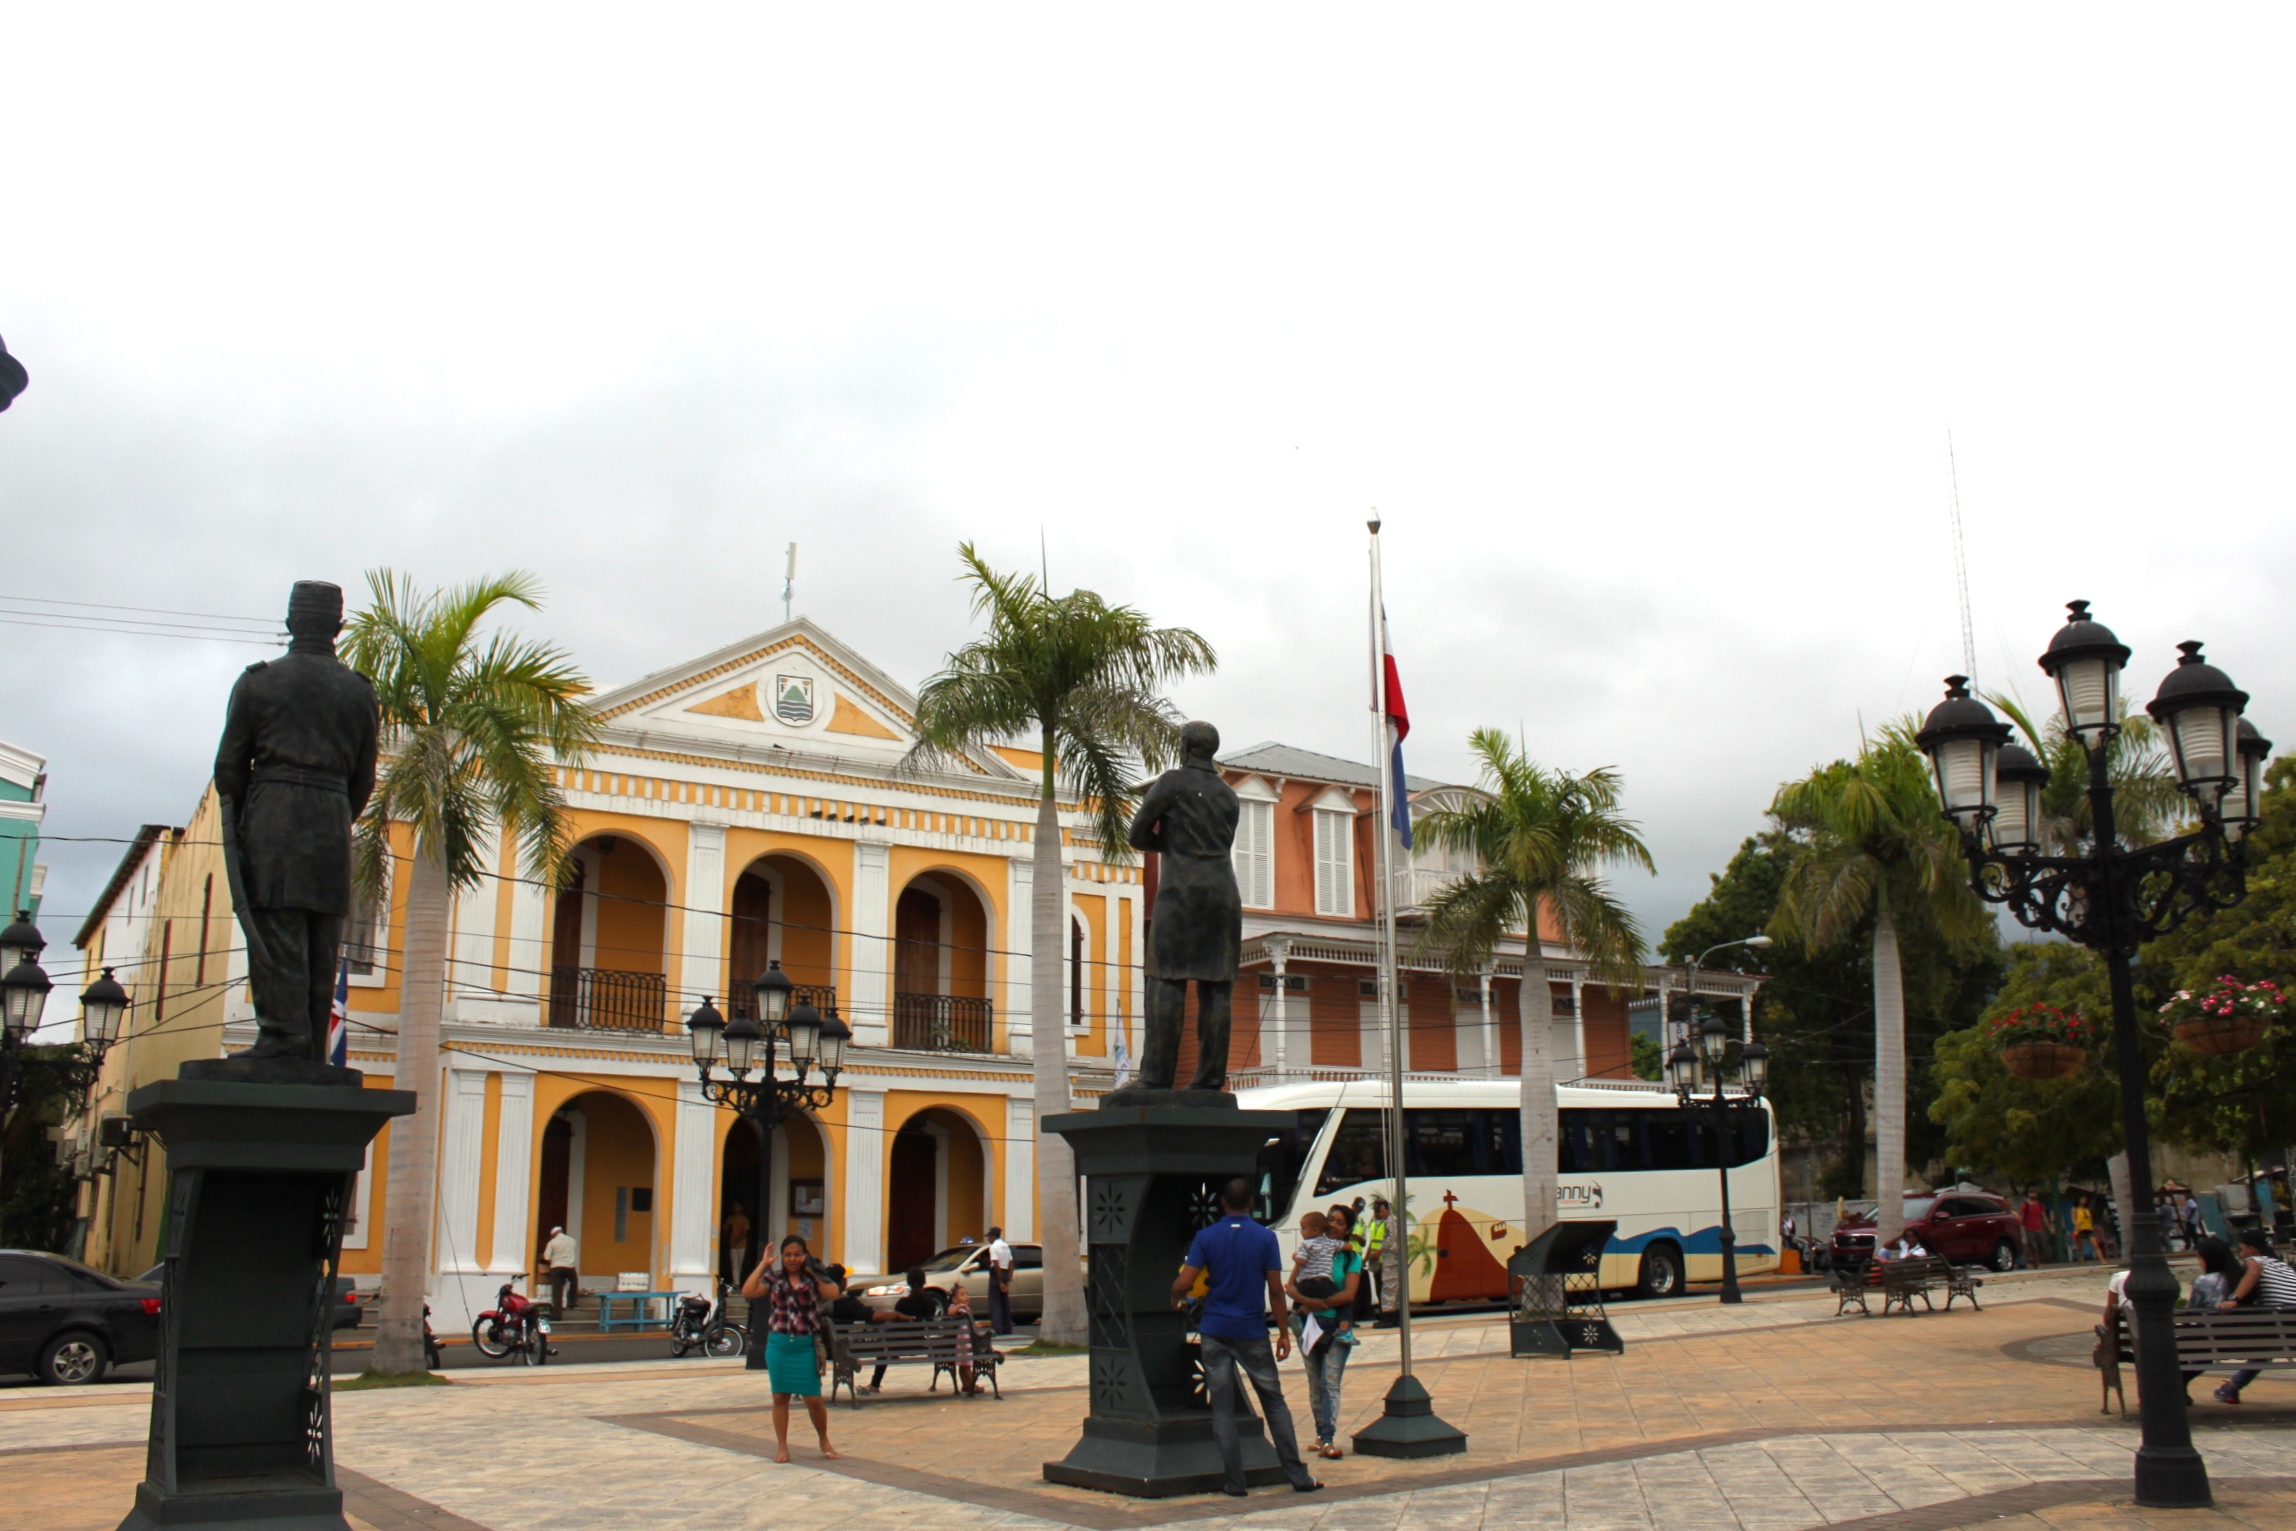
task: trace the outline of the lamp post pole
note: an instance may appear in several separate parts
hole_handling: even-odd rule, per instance
[[[1721,1303],[1735,1305],[1743,1302],[1736,1266],[1729,1175],[1739,1138],[1736,1128],[1742,1111],[1757,1110],[1766,1081],[1769,1051],[1757,1041],[1743,1042],[1735,1067],[1726,1063],[1731,1037],[1728,1024],[1709,1012],[1699,1027],[1695,1044],[1687,1035],[1667,1058],[1667,1074],[1683,1110],[1713,1130],[1720,1190],[1719,1242],[1722,1260]],[[1737,1084],[1741,1094],[1734,1099],[1726,1095],[1726,1085]],[[1710,1086],[1712,1095],[1700,1097],[1700,1088]]]
[[[2011,730],[1966,691],[1966,677],[1949,677],[1947,697],[1929,715],[1916,740],[1931,760],[1944,813],[1957,825],[1975,893],[1989,902],[2007,905],[2021,924],[2058,933],[2099,953],[2107,972],[2132,1196],[2127,1297],[2133,1309],[2142,1438],[2134,1463],[2135,1500],[2147,1507],[2200,1507],[2212,1503],[2205,1464],[2192,1443],[2171,1315],[2180,1287],[2167,1263],[2153,1188],[2144,1094],[2145,1066],[2130,971],[2142,941],[2171,931],[2195,913],[2232,907],[2245,895],[2245,837],[2260,815],[2261,769],[2271,744],[2239,717],[2248,698],[2189,641],[2147,708],[2166,737],[2180,786],[2198,809],[2199,828],[2146,846],[2121,844],[2111,774],[2111,745],[2121,730],[2120,673],[2131,652],[2078,601],[2039,662],[2057,685],[2066,731],[2086,752],[2089,846],[2046,855],[2040,795],[2051,774],[2035,756],[2007,742]]]
[[[771,1201],[773,1129],[803,1110],[822,1110],[831,1103],[851,1032],[833,1011],[824,1017],[808,999],[792,1000],[796,989],[774,959],[755,983],[757,1020],[739,1015],[729,1024],[706,996],[689,1018],[688,1027],[703,1094],[711,1102],[733,1109],[753,1123],[759,1135],[758,1202],[754,1222],[762,1251],[770,1240],[769,1214]],[[766,1369],[764,1342],[753,1303],[751,1340],[744,1366],[751,1370]],[[792,1077],[779,1077],[777,1048],[787,1045]],[[823,1079],[817,1084],[808,1077],[817,1064]],[[732,1078],[713,1077],[721,1064]]]

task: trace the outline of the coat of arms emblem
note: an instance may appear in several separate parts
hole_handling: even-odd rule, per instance
[[[774,681],[774,712],[782,721],[794,725],[802,725],[811,722],[814,716],[814,682],[809,676],[777,675]]]

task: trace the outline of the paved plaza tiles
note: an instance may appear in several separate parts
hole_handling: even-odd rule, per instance
[[[1496,1317],[1436,1320],[1417,1335],[1419,1366],[1443,1413],[1471,1433],[1467,1455],[1416,1464],[1356,1458],[1318,1465],[1326,1491],[1142,1502],[1044,1484],[1038,1468],[1067,1450],[1086,1402],[1081,1358],[1020,1358],[1005,1368],[1006,1399],[927,1398],[917,1377],[896,1369],[884,1397],[832,1412],[842,1463],[821,1463],[800,1415],[793,1423],[794,1464],[775,1466],[761,1379],[731,1363],[688,1361],[454,1373],[454,1387],[339,1394],[338,1457],[353,1524],[381,1531],[576,1531],[612,1527],[841,1531],[845,1528],[1265,1528],[1269,1531],[1486,1531],[1529,1525],[1584,1531],[1795,1531],[1820,1526],[1922,1531],[1986,1524],[2042,1528],[2288,1525],[2296,1499],[2296,1382],[2268,1374],[2237,1409],[2201,1401],[2193,1421],[2219,1493],[2213,1512],[2138,1511],[2127,1500],[2135,1421],[2101,1415],[2086,1348],[2102,1272],[1995,1279],[1983,1311],[1887,1318],[1833,1317],[1831,1302],[1806,1291],[1765,1294],[1734,1310],[1699,1302],[1614,1309],[1629,1348],[1622,1358],[1513,1361]],[[0,1529],[109,1531],[128,1507],[140,1468],[147,1385],[117,1383],[78,1390],[0,1390]],[[1348,1376],[1349,1429],[1372,1418],[1396,1365],[1392,1335],[1371,1335]],[[1285,1369],[1294,1414],[1305,1419],[1305,1384],[1295,1361]]]

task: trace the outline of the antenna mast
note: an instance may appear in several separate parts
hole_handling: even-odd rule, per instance
[[[1977,669],[1965,556],[1962,519],[1958,496],[1957,471],[1950,427],[1948,431],[1949,483],[1951,490],[1951,524],[1964,668],[1974,685]]]
[[[785,624],[790,621],[794,590],[794,581],[797,562],[797,544],[793,542],[787,545],[787,561],[784,588],[782,594]]]

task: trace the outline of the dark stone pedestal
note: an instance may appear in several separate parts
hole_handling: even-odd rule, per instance
[[[1051,1116],[1043,1126],[1067,1139],[1086,1182],[1085,1221],[1091,1259],[1087,1293],[1090,1324],[1090,1408],[1081,1439],[1063,1460],[1043,1465],[1047,1481],[1148,1498],[1219,1491],[1224,1474],[1186,1316],[1171,1307],[1171,1287],[1196,1232],[1217,1217],[1216,1188],[1231,1177],[1255,1175],[1259,1151],[1268,1139],[1292,1129],[1292,1114],[1189,1106],[1104,1104],[1100,1110]],[[1239,1403],[1238,1418],[1247,1482],[1259,1486],[1285,1481],[1259,1422]]]
[[[358,1089],[356,1071],[350,1085],[244,1083],[187,1077],[146,1086],[129,1096],[129,1113],[167,1148],[169,1174],[160,1347],[155,1374],[146,1476],[120,1531],[172,1526],[261,1527],[265,1531],[348,1531],[333,1473],[328,1377],[332,1298],[351,1177],[362,1167],[366,1146],[389,1119],[415,1110],[412,1092]]]

